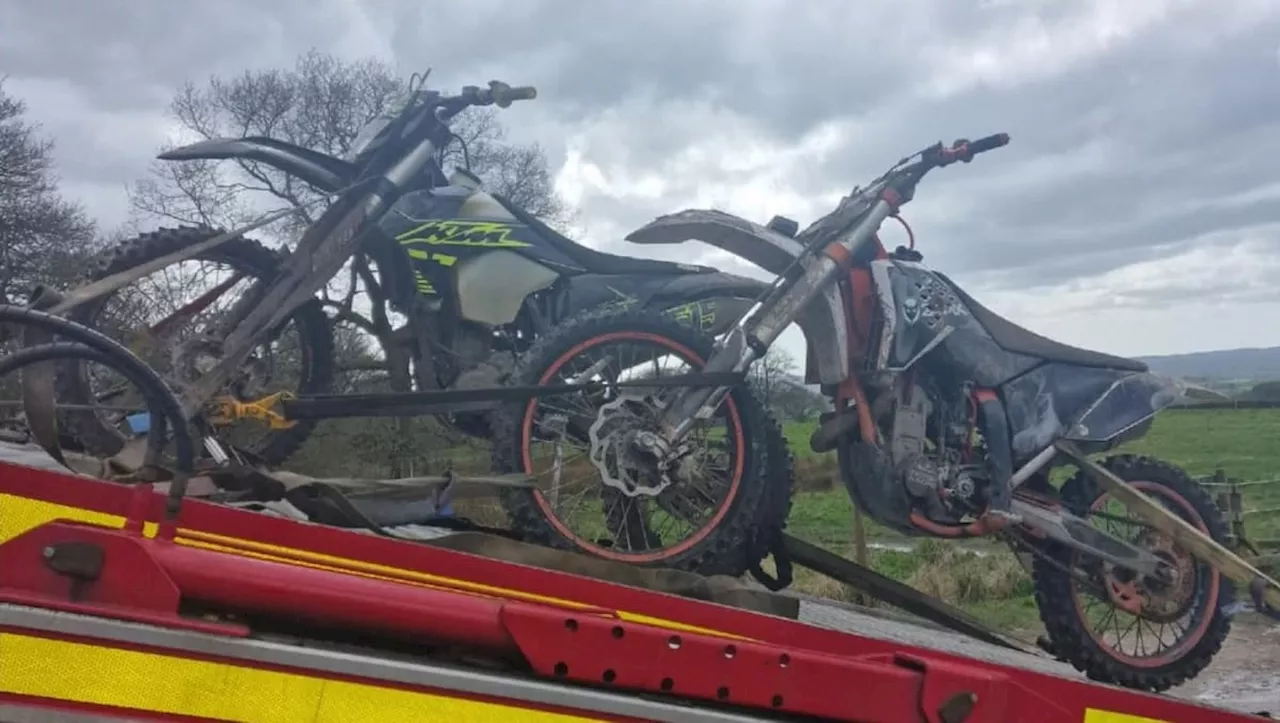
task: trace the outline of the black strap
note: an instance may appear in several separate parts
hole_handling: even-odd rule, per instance
[[[318,499],[294,494],[289,501],[311,517],[330,517],[324,512],[335,513],[349,525],[365,529],[381,536],[397,539],[404,539],[371,519],[360,510],[338,488],[322,483],[313,483],[297,490],[311,489],[318,493]],[[477,524],[467,518],[435,516],[416,521],[416,525],[446,529],[459,532],[480,532],[523,542],[522,536],[510,530]],[[328,510],[317,509],[314,503],[327,503]]]
[[[774,560],[777,573],[776,577],[769,576],[761,567],[759,562],[753,562],[748,570],[752,577],[767,589],[773,592],[777,592],[790,586],[793,581],[793,567],[791,558],[783,543],[781,530],[773,529],[757,538],[756,545],[752,548],[758,552],[751,556],[762,558],[771,554]]]
[[[1280,611],[1268,604],[1265,598],[1265,593],[1267,586],[1267,582],[1261,577],[1255,577],[1251,582],[1249,589],[1252,600],[1256,611],[1274,620],[1280,621]]]

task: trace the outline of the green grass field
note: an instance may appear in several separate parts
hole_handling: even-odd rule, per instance
[[[966,545],[931,542],[911,552],[891,549],[910,542],[869,522],[870,562],[880,571],[953,602],[997,626],[1029,633],[1038,630],[1038,620],[1028,581],[1012,556],[999,552],[981,557],[965,553]],[[1183,467],[1194,476],[1208,476],[1222,468],[1228,477],[1243,480],[1280,479],[1280,410],[1176,410],[1159,416],[1149,435],[1119,451],[1154,456]],[[833,455],[814,456],[809,450],[810,424],[790,424],[785,429],[797,458],[797,485],[799,489],[789,521],[789,532],[842,554],[851,554],[853,508],[836,474]],[[1251,539],[1280,538],[1280,512],[1246,516],[1246,532]],[[1245,509],[1280,508],[1280,484],[1245,487]],[[845,598],[848,593],[819,575],[798,576],[797,589],[814,594]],[[990,553],[990,546],[977,541],[968,544]]]
[[[1118,451],[1153,456],[1181,466],[1194,476],[1207,476],[1222,468],[1229,477],[1245,480],[1280,479],[1280,410],[1238,410],[1170,411],[1158,418],[1148,436]],[[797,458],[798,487],[802,490],[796,497],[789,523],[795,532],[823,545],[845,545],[851,540],[850,521],[853,507],[838,479],[833,454],[817,456],[810,452],[808,440],[814,425],[806,423],[791,423],[784,429]],[[1280,507],[1280,486],[1247,487],[1246,508]],[[1276,537],[1280,528],[1280,514],[1246,519],[1251,537]],[[892,533],[873,526],[871,535],[892,537]]]

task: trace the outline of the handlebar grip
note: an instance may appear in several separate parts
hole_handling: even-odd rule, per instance
[[[527,100],[536,98],[536,89],[531,86],[512,87],[499,81],[491,81],[488,92],[489,100],[494,104],[506,109],[513,102],[519,100]]]
[[[504,93],[506,99],[513,101],[518,100],[531,100],[537,98],[537,92],[535,87],[531,86],[521,86],[511,88]]]
[[[975,155],[981,153],[1005,146],[1009,143],[1010,139],[1009,135],[1005,133],[998,133],[974,141],[967,144],[969,152]]]

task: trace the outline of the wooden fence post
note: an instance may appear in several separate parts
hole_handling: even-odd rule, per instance
[[[853,527],[854,559],[857,564],[863,567],[868,567],[868,560],[865,525],[864,519],[860,509],[855,502],[853,509]],[[854,601],[859,604],[870,607],[875,606],[875,599],[858,592]]]
[[[1222,468],[1216,468],[1210,482],[1217,491],[1216,502],[1218,507],[1228,522],[1229,533],[1231,537],[1230,544],[1233,548],[1239,544],[1240,538],[1235,528],[1230,491],[1227,486],[1227,478],[1225,472]]]
[[[1232,480],[1229,486],[1230,514],[1230,529],[1237,543],[1248,542],[1248,538],[1245,525],[1245,515],[1242,488],[1237,484],[1238,480]]]

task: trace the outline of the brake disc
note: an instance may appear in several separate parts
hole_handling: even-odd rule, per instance
[[[635,434],[645,422],[642,416],[628,408],[627,404],[637,404],[643,407],[650,403],[642,396],[621,394],[618,398],[601,406],[594,421],[587,430],[590,444],[589,459],[601,474],[603,484],[629,497],[656,496],[672,484],[670,477],[657,469],[657,465],[637,459],[632,443]],[[655,476],[658,480],[657,484],[649,483]]]

